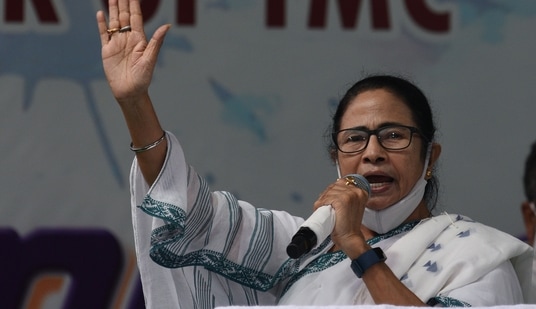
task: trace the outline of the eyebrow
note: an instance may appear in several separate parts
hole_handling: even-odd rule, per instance
[[[385,123],[381,123],[376,129],[383,128],[384,127],[397,125],[404,126],[410,126],[408,125],[397,122],[383,122]],[[357,127],[352,127],[345,129],[340,129],[343,130],[352,130],[350,129],[359,130],[375,130],[375,129],[371,129],[366,126],[355,126]]]

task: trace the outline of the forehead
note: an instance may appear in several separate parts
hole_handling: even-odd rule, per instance
[[[341,129],[359,126],[363,126],[372,129],[376,128],[388,123],[393,124],[393,123],[411,126],[415,126],[410,109],[402,100],[388,91],[381,89],[366,91],[358,95],[350,102],[348,107],[341,120]]]

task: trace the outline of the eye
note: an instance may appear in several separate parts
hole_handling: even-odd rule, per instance
[[[353,131],[355,132],[348,132],[348,134],[345,139],[345,142],[348,143],[352,143],[352,142],[356,143],[363,142],[367,140],[367,134],[363,132],[357,132]]]
[[[402,138],[402,136],[399,132],[393,131],[391,131],[386,134],[385,138],[392,139],[398,139]]]
[[[387,129],[381,131],[380,134],[380,138],[384,140],[394,140],[407,139],[408,137],[408,133],[406,128],[385,128]]]

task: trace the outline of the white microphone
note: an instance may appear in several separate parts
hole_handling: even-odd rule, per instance
[[[292,258],[296,259],[309,252],[316,246],[318,241],[322,242],[330,235],[334,228],[335,224],[335,216],[334,211],[331,205],[325,205],[316,209],[313,213],[300,227],[292,239],[286,250],[288,255]],[[351,183],[357,187],[367,192],[369,196],[371,192],[370,185],[366,179],[362,175],[356,174],[350,174],[344,177]]]

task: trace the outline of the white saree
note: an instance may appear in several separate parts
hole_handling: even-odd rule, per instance
[[[332,245],[329,238],[311,252],[298,260],[289,259],[285,249],[291,238],[304,219],[283,212],[256,208],[226,192],[211,192],[206,184],[185,161],[181,147],[174,136],[168,132],[168,152],[164,166],[154,185],[148,188],[134,159],[131,171],[131,201],[137,259],[147,308],[211,308],[230,305],[265,306],[280,304],[305,305],[337,305],[374,304],[365,286],[350,270],[348,258],[341,252],[327,252]],[[531,247],[504,233],[460,216],[442,215],[417,223],[407,224],[370,241],[371,245],[382,247],[388,257],[386,263],[408,288],[425,302],[446,306],[457,305],[485,306],[522,303],[529,291],[532,259]]]

